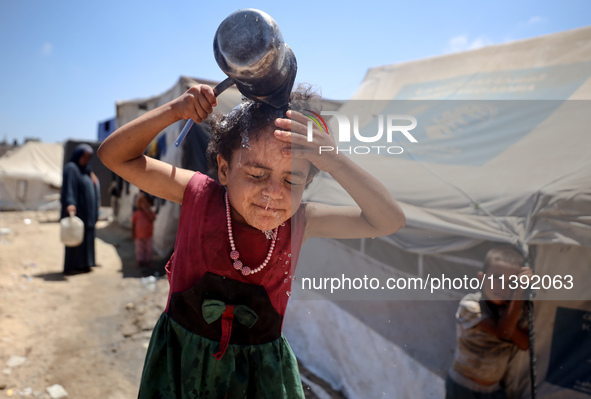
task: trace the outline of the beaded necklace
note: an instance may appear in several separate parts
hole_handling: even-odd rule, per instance
[[[272,241],[270,245],[268,253],[263,263],[256,268],[252,269],[242,263],[239,259],[240,254],[236,249],[233,236],[229,202],[227,191],[225,194],[225,201],[226,211],[227,225],[229,240],[231,248],[230,257],[233,261],[233,266],[236,270],[240,271],[245,276],[256,273],[260,271],[267,265],[271,258],[273,251],[275,247],[276,241],[278,235],[278,231],[279,225],[273,232],[273,236]]]

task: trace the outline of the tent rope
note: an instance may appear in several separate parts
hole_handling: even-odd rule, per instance
[[[527,306],[529,347],[530,374],[531,399],[536,399],[537,393],[537,373],[535,351],[535,342],[534,319],[534,311],[533,298],[533,294],[530,290],[529,296],[529,300],[527,302]]]
[[[535,331],[534,308],[533,297],[534,299],[534,291],[530,289],[528,293],[528,299],[526,302],[527,314],[528,328],[529,350],[530,376],[530,381],[531,399],[536,399],[537,395],[537,365],[535,353]],[[526,261],[524,266],[529,267],[534,271],[534,266],[533,257],[531,251],[526,251],[525,256]],[[524,253],[524,249],[520,249]]]

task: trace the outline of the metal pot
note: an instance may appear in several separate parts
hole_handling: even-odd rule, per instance
[[[216,32],[213,45],[215,58],[219,66],[228,77],[233,80],[241,93],[246,97],[253,100],[264,102],[278,108],[288,104],[291,91],[294,83],[297,70],[297,64],[294,53],[284,41],[276,22],[265,12],[255,9],[243,9],[230,14],[220,25]]]
[[[238,89],[246,98],[263,102],[275,107],[280,108],[288,104],[297,71],[297,63],[293,51],[285,44],[276,22],[265,12],[255,9],[243,9],[230,14],[220,25],[216,32],[214,40],[214,56],[219,66],[228,77],[214,88],[214,92],[217,96],[234,83]],[[178,148],[195,122],[191,119],[185,125],[175,143]]]

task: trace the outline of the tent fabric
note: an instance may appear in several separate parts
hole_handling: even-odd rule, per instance
[[[352,120],[357,113],[359,130],[365,138],[376,134],[376,115],[398,114],[416,116],[417,126],[411,132],[419,142],[411,143],[402,136],[393,137],[391,145],[404,147],[401,155],[375,154],[351,155],[352,159],[382,182],[400,203],[407,217],[407,226],[394,235],[370,241],[373,246],[382,245],[387,257],[372,256],[365,243],[341,245],[337,240],[313,239],[303,245],[296,284],[306,277],[373,276],[380,277],[406,275],[424,278],[429,273],[473,277],[480,268],[486,251],[499,243],[512,243],[533,255],[534,272],[541,276],[572,275],[576,286],[571,290],[539,290],[535,303],[535,322],[538,398],[589,398],[588,360],[576,363],[584,346],[573,343],[569,352],[560,352],[554,341],[560,341],[557,308],[574,309],[589,318],[591,299],[589,292],[591,237],[591,138],[587,133],[591,120],[588,110],[591,97],[591,27],[585,28],[458,53],[370,69],[354,96],[337,111]],[[418,302],[408,304],[408,313],[398,311],[399,303],[388,304],[388,292],[375,293],[342,292],[349,302],[323,292],[324,299],[293,301],[284,331],[296,353],[307,367],[346,391],[348,398],[365,398],[364,383],[393,397],[407,397],[406,387],[413,387],[412,398],[432,397],[431,386],[441,394],[455,347],[453,318],[454,302],[441,297],[421,302],[434,310],[431,314],[422,313]],[[406,355],[420,363],[433,373],[420,373],[396,385],[397,374],[405,371],[391,369],[394,378],[385,378],[371,368],[371,360],[380,356],[385,347],[401,365],[407,363]],[[320,174],[304,194],[304,200],[339,205],[351,205],[353,201],[328,174]],[[512,360],[505,382],[510,397],[529,398],[529,356],[525,350]],[[308,343],[319,339],[315,324],[324,325],[327,317],[350,321],[354,325],[331,330],[330,345],[310,348]],[[367,336],[375,332],[388,341],[378,349],[365,346],[359,355],[347,339],[352,335]],[[551,373],[564,365],[572,366],[570,382]],[[427,357],[422,354],[423,346],[432,339],[441,345]],[[341,134],[334,117],[327,117],[331,132]],[[589,327],[587,322],[574,321],[571,330]],[[352,370],[358,371],[354,383],[345,380]],[[353,137],[347,146],[368,145]],[[393,309],[377,311],[378,304]],[[347,362],[333,362],[349,355]],[[294,298],[299,294],[295,283]]]
[[[588,156],[591,138],[585,131],[591,120],[588,101],[572,101],[591,98],[591,27],[573,31],[424,60],[370,69],[365,79],[351,100],[338,111],[349,116],[369,103],[379,112],[408,110],[418,118],[418,128],[413,131],[419,143],[403,143],[404,153],[399,156],[377,155],[353,155],[354,160],[381,180],[401,203],[407,215],[408,227],[390,238],[396,245],[413,251],[426,253],[445,250],[451,251],[476,245],[483,240],[521,244],[560,243],[591,246],[591,161]],[[466,112],[460,115],[466,125],[442,137],[429,132],[427,125],[452,112],[460,113],[468,105],[492,114],[486,121],[476,118],[466,121]],[[351,200],[328,175],[321,175],[304,197],[308,200],[338,204],[350,204]],[[507,92],[517,82],[534,82],[523,92]],[[430,237],[421,240],[414,230],[437,233],[439,242]],[[459,237],[464,242],[448,243],[451,237]],[[444,100],[424,100],[430,95]],[[453,155],[440,156],[447,151]]]
[[[292,299],[289,306],[289,314],[284,323],[284,330],[297,357],[309,370],[327,381],[336,389],[344,393],[347,398],[425,398],[436,399],[445,397],[445,392],[443,379],[434,375],[430,370],[407,354],[404,350],[351,314],[343,310],[334,302],[325,300],[312,293],[305,297]],[[382,320],[382,324],[394,328],[400,321],[395,320]]]
[[[508,79],[511,75],[521,78],[522,82],[531,82],[535,79],[541,80],[552,77],[552,69],[539,73],[540,69],[570,65],[578,65],[579,74],[589,73],[588,63],[590,59],[591,43],[591,27],[577,29],[498,45],[488,46],[480,49],[373,68],[369,70],[351,100],[388,100],[396,96],[401,99],[446,99],[455,98],[471,89],[470,95],[472,99],[488,99],[499,93],[507,93],[509,98],[516,98],[516,94],[523,96],[524,91],[517,92],[508,90],[502,91],[496,84],[492,86],[484,85],[483,79],[487,73],[492,74],[507,71],[510,75],[488,75],[487,78],[497,77],[506,78],[500,83],[515,82]],[[554,88],[554,96],[551,89],[544,91],[545,97],[534,94],[533,99],[564,99],[564,81],[558,81],[547,87]],[[578,99],[591,99],[591,82],[586,78],[583,83],[568,98]],[[414,92],[407,89],[414,83],[427,83],[432,83],[426,86],[414,86]],[[435,85],[444,80],[445,85]],[[567,79],[561,74],[561,79]]]
[[[30,141],[19,147],[12,150],[0,158],[0,205],[2,210],[16,210],[35,209],[49,201],[48,196],[58,193],[62,182],[63,145],[58,143],[44,143]]]

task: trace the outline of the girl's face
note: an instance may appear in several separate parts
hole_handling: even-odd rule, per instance
[[[273,135],[273,128],[262,133],[256,140],[251,141],[248,148],[235,149],[230,164],[218,154],[218,175],[221,184],[226,185],[233,219],[237,222],[247,224],[262,231],[271,230],[288,220],[295,212],[299,206],[307,180],[311,165],[307,160],[295,159],[282,155],[282,149],[289,148],[289,145],[276,139]]]
[[[136,206],[137,208],[141,208],[147,204],[147,198],[142,194],[140,194],[137,199]]]

